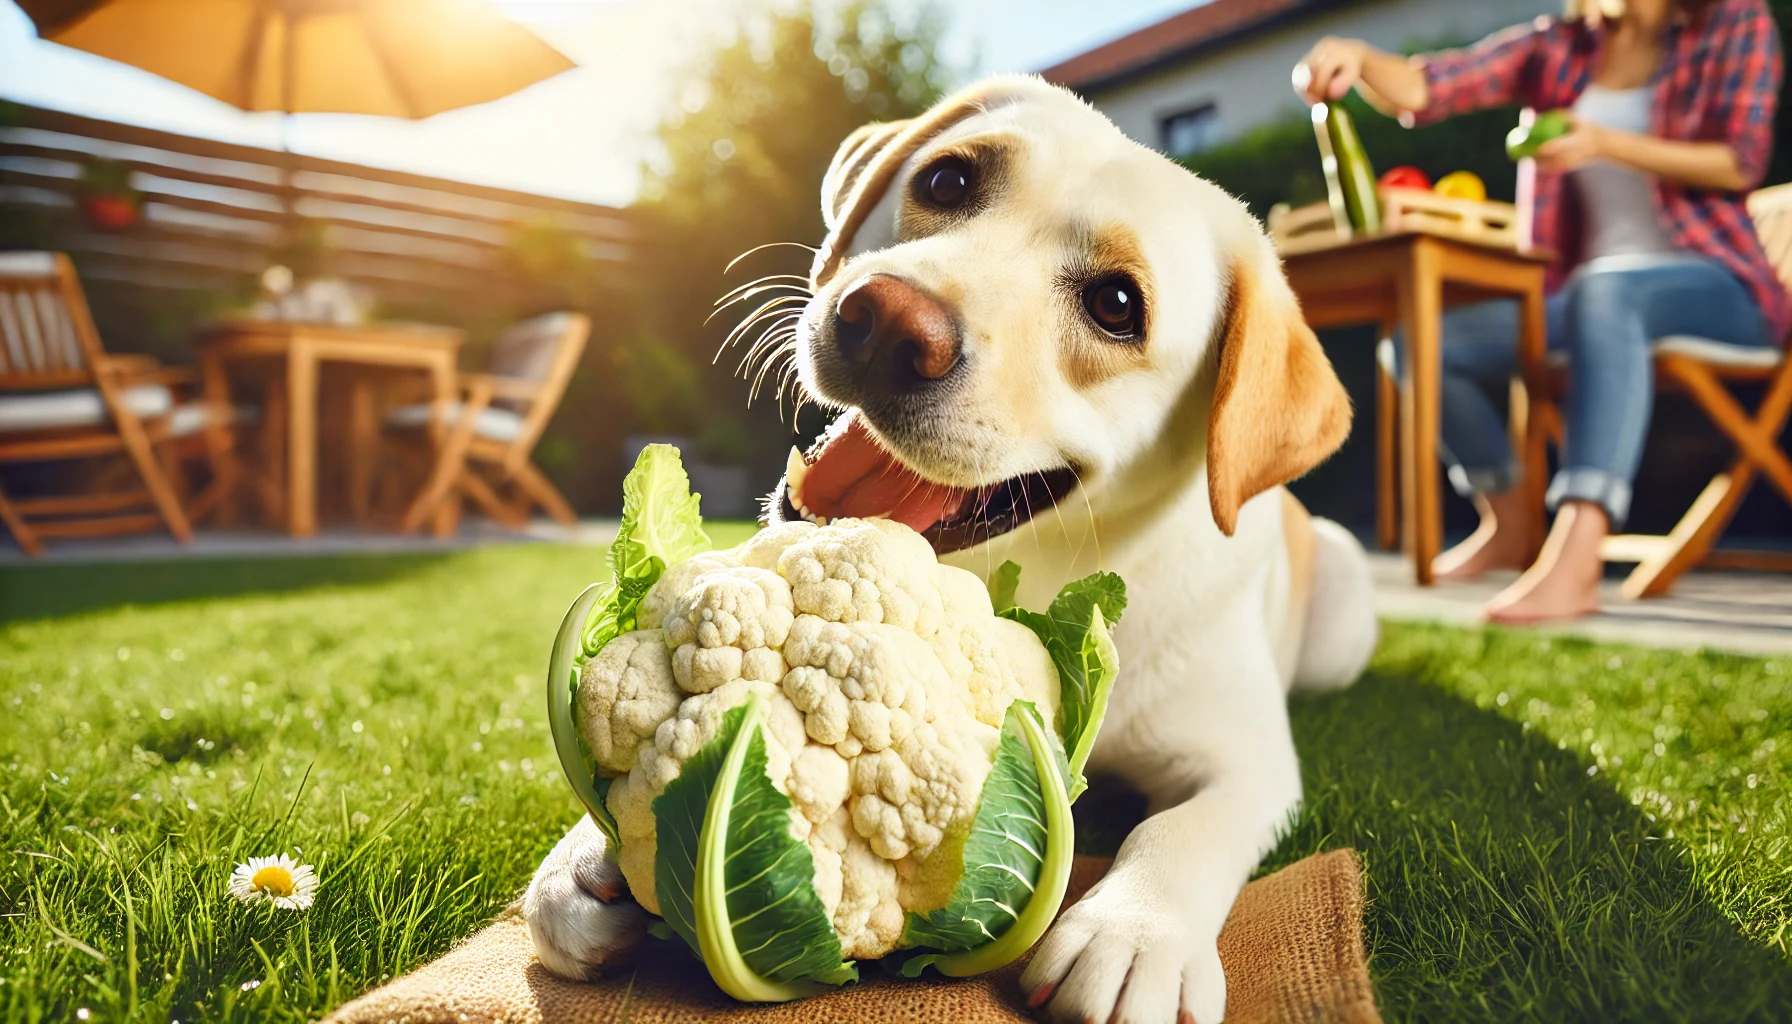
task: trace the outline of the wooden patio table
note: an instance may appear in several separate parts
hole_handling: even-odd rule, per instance
[[[1310,325],[1319,328],[1371,323],[1381,325],[1384,338],[1396,324],[1402,327],[1406,345],[1398,386],[1400,508],[1396,527],[1392,475],[1384,472],[1378,488],[1378,540],[1391,548],[1398,527],[1420,586],[1432,584],[1431,561],[1440,552],[1442,537],[1438,442],[1441,397],[1441,315],[1445,308],[1498,298],[1515,298],[1521,303],[1518,373],[1512,383],[1510,435],[1523,463],[1526,506],[1536,511],[1524,528],[1532,557],[1541,546],[1544,525],[1545,453],[1541,405],[1550,401],[1545,360],[1544,272],[1554,255],[1542,250],[1525,251],[1415,231],[1393,231],[1284,253],[1284,267]],[[1383,466],[1390,464],[1395,445],[1391,417],[1383,417],[1377,440]]]
[[[453,328],[400,323],[341,326],[239,317],[227,319],[210,327],[201,338],[200,357],[206,401],[218,409],[231,409],[229,368],[233,364],[252,361],[283,360],[287,448],[286,527],[292,537],[310,537],[317,532],[317,456],[320,365],[326,361],[378,368],[415,368],[429,375],[431,402],[437,404],[439,424],[441,406],[454,400],[458,359],[465,332]],[[374,429],[371,391],[357,386],[351,397],[351,431],[357,439]],[[227,419],[213,415],[213,431],[223,430]],[[221,438],[211,440],[216,449]]]

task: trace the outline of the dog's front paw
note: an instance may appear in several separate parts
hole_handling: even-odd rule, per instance
[[[528,932],[541,962],[554,974],[577,981],[596,976],[604,965],[615,962],[636,945],[645,934],[649,915],[629,897],[627,886],[614,859],[607,856],[606,839],[588,817],[580,820],[546,857],[531,880],[522,904]]]
[[[1020,980],[1031,1007],[1045,1007],[1045,1015],[1053,1022],[1139,1024],[1217,1024],[1224,1018],[1225,980],[1213,940],[1197,941],[1188,925],[1170,910],[1153,910],[1118,889],[1097,889],[1067,911],[1040,944]]]

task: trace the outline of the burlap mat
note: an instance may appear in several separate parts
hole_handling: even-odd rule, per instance
[[[696,961],[670,945],[651,943],[634,966],[593,984],[570,983],[553,976],[536,962],[519,912],[514,908],[439,959],[339,1008],[325,1024],[689,1024],[718,1020],[746,1024],[885,1024],[932,1022],[959,1024],[1030,1024],[1018,985],[1020,962],[978,979],[890,979],[874,964],[860,965],[864,982],[820,996],[784,1005],[742,1005],[723,996]],[[1341,850],[1313,856],[1245,886],[1218,941],[1227,980],[1226,1024],[1380,1024],[1365,964],[1362,931],[1363,886],[1354,851]],[[1065,905],[1075,900],[1109,868],[1107,858],[1078,858]]]

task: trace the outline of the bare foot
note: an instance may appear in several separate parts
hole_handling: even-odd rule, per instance
[[[1520,569],[1524,568],[1522,548],[1510,542],[1509,531],[1503,533],[1493,521],[1484,519],[1481,525],[1466,539],[1435,557],[1432,564],[1433,578],[1440,580],[1466,581],[1477,578],[1489,571],[1505,569]]]
[[[1524,568],[1524,539],[1513,526],[1522,522],[1519,496],[1515,490],[1487,496],[1475,495],[1475,502],[1481,514],[1481,524],[1468,538],[1435,557],[1432,564],[1433,577],[1440,580],[1472,580],[1491,570]],[[1501,529],[1502,521],[1508,526]]]
[[[1599,544],[1609,530],[1607,515],[1599,506],[1583,502],[1565,503],[1537,562],[1509,587],[1489,601],[1483,609],[1483,618],[1491,623],[1518,624],[1572,619],[1599,612],[1599,587],[1604,565],[1598,554]]]

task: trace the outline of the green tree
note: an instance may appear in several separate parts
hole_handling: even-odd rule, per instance
[[[639,213],[639,307],[631,335],[642,343],[661,338],[708,371],[703,378],[707,417],[690,428],[700,433],[717,420],[736,420],[745,410],[750,385],[733,374],[746,349],[717,352],[731,328],[755,306],[743,303],[706,322],[715,300],[731,287],[766,274],[807,275],[810,252],[788,245],[757,252],[728,275],[729,262],[757,247],[782,243],[817,244],[824,232],[819,210],[819,185],[838,143],[862,123],[913,116],[935,101],[952,75],[936,53],[943,21],[935,8],[910,9],[885,0],[849,0],[803,7],[762,6],[745,13],[716,51],[690,69],[659,129],[656,144],[644,167]],[[788,402],[783,413],[762,394],[750,413],[750,437],[767,441],[789,435]],[[749,457],[768,466],[781,458],[778,444],[759,444]]]

